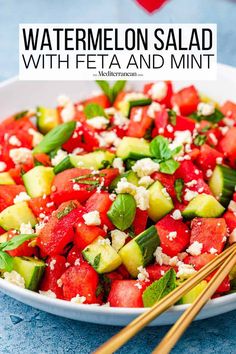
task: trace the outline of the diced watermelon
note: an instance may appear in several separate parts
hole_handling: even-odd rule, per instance
[[[151,89],[154,84],[155,86],[155,83],[151,83],[145,84],[143,91],[144,93],[145,94],[152,98],[155,101],[161,104],[163,104],[167,107],[170,108],[171,104],[170,105],[172,95],[173,93],[172,85],[171,81],[165,81],[166,86],[167,90],[166,89],[166,94],[163,98],[159,99],[155,98],[154,95],[151,94]]]
[[[24,186],[20,185],[0,185],[0,212],[6,208],[14,203],[15,202],[13,202],[16,196],[22,192],[26,192]]]
[[[51,199],[50,196],[46,196],[44,197],[39,197],[31,199],[28,202],[29,207],[30,207],[34,214],[37,218],[40,218],[41,215],[40,214],[44,215],[42,218],[43,220],[44,216],[50,216],[55,209],[56,209],[54,203]]]
[[[234,128],[229,129],[225,136],[224,137],[220,142],[219,144],[219,148],[225,155],[229,160],[231,167],[235,168],[236,166],[236,143],[235,145],[236,137],[236,127],[232,127]]]
[[[234,213],[231,211],[228,210],[224,213],[223,218],[225,219],[227,226],[228,227],[230,232],[232,232],[236,227],[236,218],[235,213]]]
[[[153,264],[146,267],[146,271],[148,272],[150,281],[152,281],[159,280],[170,268],[171,270],[171,266],[167,265],[163,265],[161,266],[158,264]]]
[[[171,215],[167,215],[156,223],[156,227],[158,234],[160,238],[160,245],[164,253],[172,257],[175,256],[186,248],[189,243],[190,237],[190,231],[187,226],[184,222],[180,220],[175,220]]]
[[[69,264],[70,265],[75,265],[76,260],[79,264],[80,264],[84,262],[84,261],[81,251],[76,247],[78,246],[73,246],[69,252],[67,256],[67,261]]]
[[[91,243],[98,237],[100,236],[104,237],[106,236],[106,232],[100,227],[91,225],[92,226],[89,226],[85,224],[83,219],[81,219],[78,223],[76,227],[76,231],[74,241],[75,245],[77,246],[79,250],[82,250]]]
[[[40,290],[42,291],[46,291],[50,290],[54,293],[55,293],[57,298],[62,299],[64,298],[61,285],[60,287],[60,280],[58,283],[58,281],[62,275],[66,270],[66,258],[63,256],[57,255],[53,257],[49,257],[47,260],[47,266],[45,270],[43,278],[40,285]]]
[[[195,87],[193,85],[182,89],[173,95],[171,101],[172,107],[176,106],[179,108],[180,112],[182,115],[187,116],[196,111],[197,109],[198,104],[200,101],[198,93]]]
[[[152,121],[153,121],[151,117],[149,117],[147,113],[148,108],[147,106],[145,107],[133,107],[131,110],[129,127],[127,132],[127,136],[140,138],[144,137],[147,130],[151,127]]]
[[[151,176],[155,181],[157,180],[165,187],[167,191],[173,199],[174,197],[175,199],[176,195],[174,185],[175,179],[176,179],[175,175],[172,175],[159,172],[154,172]]]
[[[217,253],[221,253],[224,247],[226,241],[227,231],[227,226],[224,218],[196,218],[192,220],[191,227],[191,231],[190,244],[196,241],[203,245],[202,249],[202,253],[206,252],[211,253],[211,249],[215,249]]]
[[[138,208],[136,208],[136,212],[134,221],[133,222],[133,230],[135,235],[137,235],[144,231],[146,228],[148,218],[148,214],[146,210],[141,210]]]
[[[82,104],[85,106],[91,103],[95,103],[100,105],[101,106],[105,109],[105,108],[109,108],[111,105],[111,104],[109,100],[106,95],[102,94],[100,95],[94,96],[83,101]]]
[[[22,244],[16,248],[10,251],[6,251],[10,256],[15,257],[21,257],[23,256],[28,257],[32,256],[36,254],[36,247],[32,247],[28,245],[33,241],[31,240],[28,241],[26,241]],[[13,231],[8,231],[7,241],[15,237],[16,235],[17,234]]]
[[[135,280],[115,280],[112,284],[110,292],[108,297],[108,301],[112,307],[128,307],[132,308],[137,307],[143,307],[142,295],[147,286],[151,284],[148,282],[142,282],[142,283]],[[141,289],[138,288],[141,287]]]
[[[205,174],[208,169],[214,170],[214,169],[216,165],[216,161],[219,157],[223,162],[223,154],[206,144],[203,144],[200,148],[200,154],[197,159],[197,163],[200,168],[204,171]]]
[[[79,266],[71,266],[65,271],[61,277],[62,285],[63,283],[63,295],[66,300],[70,300],[78,295],[80,297],[84,296],[86,299],[84,303],[89,304],[96,303],[99,301],[96,297],[96,292],[99,280],[96,272],[88,263],[84,262]]]
[[[231,101],[226,101],[221,107],[221,111],[226,117],[231,118],[235,120],[236,120],[236,103],[234,103]]]
[[[85,205],[86,209],[88,212],[96,210],[99,212],[102,226],[107,226],[110,230],[114,228],[114,227],[109,219],[107,215],[107,213],[110,208],[112,204],[112,201],[109,196],[109,193],[104,191],[105,192],[97,193],[93,194],[87,201]]]
[[[202,171],[200,171],[192,161],[188,160],[184,160],[180,165],[180,167],[176,170],[175,174],[175,178],[182,178],[185,183],[194,180],[196,180],[203,177],[202,175]]]

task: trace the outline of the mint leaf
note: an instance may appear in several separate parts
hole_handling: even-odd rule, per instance
[[[24,242],[37,237],[37,235],[35,234],[21,234],[15,236],[9,240],[5,242],[0,244],[0,250],[4,251],[8,251],[13,250],[17,248],[24,243]]]
[[[14,120],[18,120],[24,117],[28,114],[29,111],[27,110],[23,111],[22,111],[18,113],[17,113],[13,116],[14,118]]]
[[[106,114],[102,106],[96,103],[90,103],[85,106],[84,111],[83,111],[87,119],[90,119],[99,116],[106,117]]]
[[[124,88],[126,84],[126,81],[124,80],[120,80],[116,82],[115,83],[111,88],[110,84],[105,80],[97,80],[96,82],[108,98],[111,103],[113,103],[115,100],[117,96]]]
[[[136,210],[136,204],[135,200],[133,196],[129,194],[119,194],[116,198],[114,202],[112,204],[107,214],[112,223],[120,230],[123,231],[130,227],[132,224],[135,216]]]
[[[59,125],[54,128],[46,134],[41,142],[34,148],[33,153],[49,153],[52,151],[57,149],[70,138],[74,130],[76,125],[76,121],[71,121]]]
[[[177,169],[179,167],[179,163],[176,161],[172,159],[171,159],[164,161],[160,163],[160,172],[173,175],[174,173]]]
[[[169,141],[165,138],[162,136],[157,136],[151,141],[150,146],[150,151],[153,156],[158,160],[158,162],[167,160],[171,158],[172,154],[171,150],[169,147]]]
[[[168,118],[170,124],[174,126],[176,126],[176,119],[177,115],[175,111],[170,109],[169,111],[168,109],[168,116],[169,120]]]
[[[184,182],[182,178],[179,178],[175,180],[174,185],[175,190],[177,199],[181,204],[182,201],[182,193],[184,186]]]
[[[71,201],[64,209],[56,213],[58,214],[56,215],[59,220],[67,215],[73,210],[78,207],[77,206],[74,202]]]
[[[200,115],[196,112],[190,115],[190,117],[199,122],[199,121],[204,120],[214,123],[217,123],[221,121],[224,117],[223,113],[219,110],[216,107],[215,110],[211,115],[206,116]]]
[[[176,288],[176,275],[175,271],[171,268],[171,269],[167,271],[163,277],[158,280],[153,282],[150,286],[147,287],[142,296],[144,307],[151,307],[157,302],[163,298]]]
[[[12,257],[6,253],[2,251],[0,251],[0,269],[5,271],[10,272],[13,270],[13,257]]]

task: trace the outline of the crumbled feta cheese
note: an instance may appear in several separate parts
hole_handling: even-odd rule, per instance
[[[159,134],[163,134],[164,132],[164,128],[159,128],[158,131]]]
[[[18,164],[28,162],[26,161],[32,157],[32,151],[30,149],[26,148],[17,148],[15,149],[11,149],[9,153],[9,154],[11,158],[14,163],[14,164]]]
[[[155,258],[157,263],[160,265],[169,265],[170,257],[162,252],[162,247],[157,247],[157,248],[154,253],[155,254],[153,254]]]
[[[116,112],[114,115],[114,119],[113,121],[114,125],[125,128],[128,128],[130,121],[129,119],[123,116],[120,112]]]
[[[195,273],[196,273],[196,271],[193,267],[192,265],[183,263],[184,262],[179,262],[178,265],[178,270],[177,274],[176,274],[178,278],[185,279],[189,277]]]
[[[23,277],[20,274],[13,270],[14,271],[8,272],[4,272],[3,276],[5,280],[9,282],[22,288],[25,288],[25,281]]]
[[[111,234],[112,246],[117,252],[124,246],[126,239],[128,236],[126,233],[121,231],[117,229],[113,230],[112,229]]]
[[[210,248],[209,252],[212,254],[216,254],[217,252],[217,248],[216,250],[213,246],[212,248]]]
[[[5,170],[7,166],[5,162],[1,161],[0,162],[0,172],[6,171]]]
[[[32,138],[32,143],[33,147],[37,146],[42,140],[43,139],[43,135],[37,131],[32,128],[29,128],[28,131],[29,134],[32,135],[33,139]]]
[[[21,141],[14,135],[12,135],[8,140],[8,141],[11,145],[20,147],[21,145]]]
[[[78,191],[80,190],[80,185],[78,184],[73,184],[73,190]]]
[[[53,259],[50,263],[49,265],[50,269],[50,270],[54,270],[55,269],[56,259]]]
[[[116,199],[116,194],[115,193],[111,193],[109,196],[109,199],[113,201]]]
[[[169,133],[172,133],[174,129],[172,126],[173,125],[168,124],[166,128]]]
[[[43,291],[39,290],[39,294],[40,294],[47,297],[56,299],[57,298],[55,293],[50,290],[46,291]]]
[[[63,94],[64,95],[59,95],[57,98],[58,105],[61,107],[65,107],[67,104],[71,102],[70,98],[67,96]]]
[[[168,199],[170,200],[171,198],[169,194],[170,193],[168,193],[166,188],[162,188],[161,191],[164,196]]]
[[[235,122],[235,121],[236,120],[225,117],[223,120],[224,124],[228,127],[230,128],[234,126]]]
[[[163,81],[160,81],[152,85],[148,92],[148,94],[153,98],[151,99],[158,100],[162,100],[166,97],[168,88],[167,84]]]
[[[73,303],[79,304],[83,304],[86,300],[86,297],[85,296],[81,296],[78,294],[77,293],[76,297],[72,298],[71,301]]]
[[[42,221],[39,222],[39,223],[35,225],[35,231],[37,235],[39,233],[42,228],[43,230],[43,228],[45,225],[46,224]]]
[[[136,186],[129,182],[127,180],[124,176],[118,183],[117,185],[116,192],[117,194],[126,193],[130,194],[134,196],[136,193]]]
[[[229,243],[232,244],[236,242],[236,229],[235,227],[229,236]],[[225,236],[222,241],[222,242],[226,242],[227,239],[226,236]]]
[[[21,202],[26,201],[31,199],[29,195],[25,192],[21,192],[17,195],[16,196],[13,201],[14,203],[15,204]]]
[[[61,288],[63,284],[62,280],[60,279],[58,279],[57,282],[58,287]]]
[[[74,263],[75,266],[79,266],[80,264],[80,260],[81,259],[77,258]]]
[[[64,160],[67,156],[67,152],[63,150],[59,149],[56,154],[51,160],[52,165],[55,166],[57,165]]]
[[[193,256],[197,256],[200,255],[203,247],[203,244],[198,242],[199,241],[194,241],[186,250],[187,252]]]
[[[141,186],[136,188],[136,194],[134,196],[137,206],[140,210],[147,210],[149,207],[149,198],[150,194],[148,189],[147,191],[144,187]]]
[[[142,284],[141,283],[137,281],[134,285],[136,287],[140,290],[142,289]]]
[[[174,220],[178,220],[182,219],[182,215],[180,211],[181,210],[176,209],[176,211],[175,209],[171,216]]]
[[[111,245],[111,243],[109,239],[107,238],[102,238],[102,237],[98,240],[98,244],[101,245]]]
[[[120,158],[115,158],[113,161],[112,167],[113,166],[114,168],[118,168],[119,172],[122,173],[125,171],[124,164],[123,165],[123,160]]]
[[[223,136],[225,136],[229,129],[229,127],[227,126],[223,126],[225,127],[218,127],[218,128],[221,132]]]
[[[178,265],[179,261],[178,257],[176,256],[173,257],[169,259],[169,264],[168,262],[169,265],[174,267]]]
[[[197,184],[197,180],[193,180],[191,181],[186,183],[187,188],[188,187],[191,187]]]
[[[175,131],[174,134],[174,139],[170,145],[170,147],[172,150],[177,147],[181,146],[185,144],[191,144],[192,142],[192,138],[191,131],[187,130],[183,130],[185,131]]]
[[[186,201],[190,201],[198,195],[198,192],[189,190],[190,189],[186,189],[185,191],[184,200]]]
[[[223,158],[221,157],[217,157],[216,159],[216,163],[220,165],[222,164],[223,160]]]
[[[210,133],[209,136],[209,137],[212,141],[213,144],[216,145],[218,144],[218,140],[215,135],[214,133]]]
[[[177,232],[175,231],[170,232],[167,236],[167,238],[171,241],[173,241],[177,236]]]
[[[137,277],[139,281],[143,281],[148,282],[149,280],[149,275],[145,268],[143,266],[139,266],[137,269],[139,272]]]
[[[47,204],[46,202],[46,207],[49,208],[53,206],[54,206],[54,202],[48,202]]]
[[[72,121],[75,115],[75,109],[74,105],[70,100],[64,107],[61,111],[61,117],[63,122],[65,122]]]
[[[236,202],[232,200],[231,200],[228,206],[228,209],[233,212],[236,213]]]
[[[105,129],[109,123],[109,120],[106,118],[102,116],[96,116],[98,117],[94,117],[87,120],[86,123],[96,129]]]
[[[104,110],[107,115],[113,115],[118,111],[114,108],[116,107],[108,107],[110,108],[105,108]]]
[[[81,154],[84,150],[83,148],[78,147],[76,148],[72,151],[72,155],[77,155]]]
[[[26,223],[22,223],[20,226],[20,233],[23,234],[33,234],[34,232],[33,228],[32,227],[30,222],[29,221],[26,225]]]
[[[84,220],[86,225],[100,225],[101,223],[100,215],[98,211],[94,210],[96,211],[92,211],[84,214],[83,217]]]
[[[161,106],[160,104],[156,102],[152,102],[148,108],[147,113],[147,115],[151,118],[155,118],[155,113],[160,111],[161,110]],[[163,131],[164,133],[164,130]]]
[[[143,109],[142,108],[138,108],[135,113],[133,117],[133,121],[136,122],[140,122],[142,118]]]
[[[137,173],[138,176],[141,177],[150,175],[154,172],[159,171],[160,165],[156,162],[149,158],[139,159],[132,167],[132,170]]]
[[[212,103],[208,103],[200,102],[197,107],[197,110],[199,115],[208,116],[214,113],[215,112],[215,108],[213,104]]]
[[[209,178],[212,176],[213,172],[211,169],[208,169],[206,172],[206,177]]]
[[[154,181],[150,176],[145,176],[141,177],[138,183],[140,185],[146,188],[150,186]]]
[[[175,104],[172,108],[173,111],[178,115],[180,115],[180,110],[179,106]]]

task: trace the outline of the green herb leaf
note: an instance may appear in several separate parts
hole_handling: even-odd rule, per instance
[[[76,125],[76,121],[71,121],[62,124],[54,128],[46,134],[41,142],[34,148],[33,153],[41,153],[41,152],[45,153],[49,153],[54,150],[57,149],[70,138],[74,130]]]
[[[119,194],[115,200],[112,204],[107,214],[112,223],[119,229],[122,231],[126,230],[128,228],[132,225],[135,216],[136,210],[136,204],[135,200],[133,196],[128,194]]]
[[[213,123],[217,123],[221,121],[224,117],[223,113],[219,110],[216,107],[215,110],[213,114],[206,116],[200,115],[196,112],[190,115],[190,117],[198,121],[205,120]]]
[[[89,103],[91,104],[87,104],[84,109],[84,113],[87,119],[90,119],[99,116],[106,117],[106,114],[103,108],[103,107],[96,103]]]
[[[176,288],[176,275],[175,270],[171,269],[166,272],[164,276],[158,280],[153,282],[150,286],[147,287],[142,296],[144,305],[144,307],[151,307],[157,302],[163,298]]]
[[[104,290],[102,285],[99,283],[96,289],[95,295],[96,295],[97,298],[100,294],[102,294]]]
[[[169,159],[169,160],[161,162],[160,165],[160,172],[173,175],[175,171],[176,171],[180,164],[176,161],[173,159]]]
[[[151,141],[150,146],[150,151],[154,158],[155,157],[160,163],[160,161],[164,161],[169,159],[172,157],[172,153],[170,148],[169,147],[169,143],[167,139],[162,136],[157,136]]]
[[[29,111],[27,110],[23,110],[25,111],[22,111],[18,113],[17,112],[14,116],[14,120],[18,120],[24,117],[28,114]]]
[[[176,119],[177,115],[175,111],[170,109],[169,111],[168,109],[168,113],[169,121],[171,125],[176,126]]]
[[[117,96],[124,88],[126,84],[126,81],[122,80],[117,81],[111,88],[110,84],[105,80],[96,80],[97,83],[104,93],[108,98],[111,103],[113,103],[115,100]]]
[[[93,261],[92,267],[93,265],[94,269],[97,269],[99,266],[101,258],[101,253],[97,254],[99,255],[96,255]]]
[[[73,209],[77,208],[77,205],[73,202],[71,201],[65,208],[57,213],[57,215],[56,215],[59,220],[69,214]]]
[[[37,235],[35,234],[21,234],[15,236],[9,240],[0,244],[0,250],[4,251],[8,251],[16,249],[18,247],[24,243],[24,242],[37,237]]]
[[[6,253],[2,251],[0,251],[0,269],[5,271],[10,272],[13,270],[13,257],[12,257]]]
[[[204,133],[210,130],[211,129],[211,125],[208,125],[204,127],[199,131],[202,133]]]
[[[175,190],[177,199],[181,204],[182,201],[182,193],[184,186],[184,182],[182,178],[179,178],[175,180],[174,185]]]
[[[197,135],[194,139],[194,141],[193,141],[196,146],[200,146],[204,144],[207,138],[207,136],[205,135],[199,135],[201,134]]]

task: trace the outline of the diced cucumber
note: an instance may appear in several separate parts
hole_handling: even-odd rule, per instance
[[[37,126],[40,132],[44,134],[48,133],[51,129],[55,128],[60,123],[59,116],[57,109],[52,109],[44,107],[40,106],[42,107],[37,107],[36,114],[37,122]]]
[[[195,217],[201,217],[212,218],[221,216],[225,209],[224,208],[213,196],[206,194],[199,194],[189,202],[188,206],[183,210],[182,215],[187,219],[191,219]]]
[[[11,176],[8,172],[4,172],[0,173],[0,185],[10,185],[15,184],[15,182]]]
[[[119,255],[121,256],[123,263],[127,269],[130,274],[134,277],[136,277],[138,273],[138,267],[142,266],[144,267],[150,263],[153,259],[153,255],[156,249],[160,245],[160,240],[155,226],[153,225],[130,241],[119,251]]]
[[[202,281],[187,293],[179,300],[178,304],[189,304],[193,303],[196,299],[204,290],[207,286],[208,285],[207,281],[204,280]]]
[[[14,257],[13,264],[13,269],[23,277],[25,281],[25,287],[30,290],[35,291],[38,289],[39,283],[41,279],[44,272],[45,267],[45,263],[41,260],[36,259],[31,257]]]
[[[133,107],[142,106],[150,105],[152,103],[152,99],[147,97],[148,98],[144,98],[146,97],[135,100],[130,100],[128,101],[124,100],[119,103],[119,109],[124,116],[129,117],[131,112],[131,110]]]
[[[121,174],[112,181],[109,188],[110,192],[114,191],[117,187],[118,182],[122,179],[120,178],[126,178],[128,182],[134,184],[136,186],[138,186],[138,183],[139,179],[134,171],[130,170],[130,171],[125,172]]]
[[[105,168],[106,166],[111,164],[115,156],[114,154],[109,152],[109,151],[98,150],[84,155],[71,155],[67,157],[60,163],[56,166],[55,165],[54,172],[55,174],[59,173],[66,169],[75,167],[84,168],[89,168],[97,170],[100,169]]]
[[[45,194],[47,195],[51,193],[51,187],[54,176],[53,168],[49,167],[41,166],[36,166],[23,175],[23,181],[28,194],[33,198],[42,196]]]
[[[137,160],[146,157],[150,157],[151,155],[150,150],[150,146],[149,142],[143,139],[136,138],[132,137],[124,137],[119,144],[116,152],[117,156],[123,159],[128,159],[128,158]]]
[[[151,219],[155,222],[170,212],[174,207],[171,197],[169,196],[164,187],[159,181],[155,181],[148,189],[150,193],[148,214]]]
[[[100,274],[110,272],[114,270],[120,266],[122,262],[121,258],[112,246],[103,238],[99,236],[96,240],[85,248],[82,253],[84,258],[85,258],[92,267]]]
[[[209,181],[209,186],[212,192],[217,199],[223,206],[227,206],[229,203],[234,192],[236,183],[236,171],[228,167],[220,165],[219,165],[217,166],[216,166],[211,177]]]
[[[7,230],[14,229],[19,230],[22,223],[26,223],[24,224],[30,223],[32,227],[36,225],[37,221],[34,215],[26,202],[21,202],[14,205],[10,206],[3,210],[0,214],[0,225],[3,229],[9,231]]]

